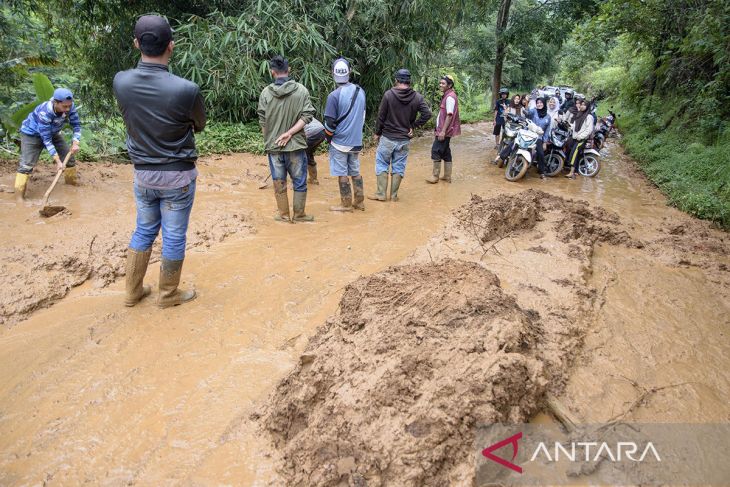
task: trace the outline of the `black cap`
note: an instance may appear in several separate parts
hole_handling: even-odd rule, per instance
[[[411,75],[410,70],[402,68],[404,69],[400,69],[395,73],[395,77],[396,81],[403,83],[410,84],[411,80]]]
[[[146,15],[139,18],[134,29],[134,35],[141,46],[158,47],[166,47],[172,39],[172,29],[166,19],[162,17],[154,15]]]

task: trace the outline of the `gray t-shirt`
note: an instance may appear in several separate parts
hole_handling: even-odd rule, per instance
[[[144,170],[134,170],[135,184],[148,189],[157,190],[178,189],[186,186],[193,182],[198,176],[197,168],[183,171],[166,171]]]
[[[313,117],[312,121],[304,126],[305,138],[313,138],[319,133],[324,130],[324,126],[320,121]]]

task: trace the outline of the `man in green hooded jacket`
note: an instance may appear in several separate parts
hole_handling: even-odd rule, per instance
[[[272,178],[278,210],[277,221],[312,221],[313,217],[305,214],[307,187],[307,159],[306,152],[307,146],[305,134],[303,130],[304,126],[311,121],[315,113],[308,91],[303,85],[289,78],[289,62],[281,56],[275,56],[269,63],[274,82],[267,86],[260,95],[257,113],[262,130]],[[292,179],[294,192],[293,199],[293,215],[290,217],[286,178],[287,172]]]

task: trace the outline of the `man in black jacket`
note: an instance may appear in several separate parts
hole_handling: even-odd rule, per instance
[[[149,15],[139,18],[134,30],[134,46],[141,51],[141,59],[137,68],[117,73],[113,82],[113,91],[118,101],[127,130],[127,144],[129,156],[134,166],[134,188],[137,210],[137,224],[129,245],[126,270],[126,290],[125,305],[133,306],[150,293],[150,287],[142,285],[153,243],[162,228],[162,256],[160,269],[158,305],[163,308],[178,305],[196,298],[194,290],[183,291],[178,289],[185,252],[186,234],[194,198],[197,173],[195,164],[197,157],[194,134],[203,130],[206,122],[205,108],[199,88],[196,84],[169,73],[168,65],[174,46],[171,27],[163,17]]]
[[[413,136],[413,129],[423,126],[431,117],[431,111],[423,96],[411,88],[411,73],[406,69],[399,69],[395,75],[395,85],[391,90],[386,91],[381,102],[375,128],[375,137],[379,142],[376,154],[375,168],[377,180],[377,192],[367,198],[379,201],[386,201],[386,195],[388,183],[388,169],[391,168],[392,174],[390,195],[392,201],[398,201],[398,190],[405,171],[410,140]]]

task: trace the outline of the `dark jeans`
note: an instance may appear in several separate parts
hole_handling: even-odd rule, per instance
[[[17,172],[24,174],[31,174],[39,159],[41,153],[45,147],[40,136],[32,136],[21,133],[21,154]],[[69,148],[62,134],[58,133],[52,136],[52,142],[58,154],[62,161],[67,155]],[[75,161],[74,156],[71,156],[66,166],[71,167],[75,166]]]
[[[306,139],[307,145],[306,153],[307,159],[307,164],[310,166],[316,166],[315,153],[320,144],[325,140],[325,136],[324,129],[316,134],[312,137]]]
[[[544,150],[544,143],[542,140],[538,140],[536,147],[536,156],[538,164],[538,170],[539,174],[543,174],[546,172],[546,168]]]
[[[269,165],[273,180],[281,180],[286,181],[287,174],[291,177],[294,191],[299,192],[307,192],[307,184],[306,155],[304,150],[298,150],[300,151],[271,153],[268,154]]]
[[[443,141],[439,141],[438,137],[435,137],[432,147],[431,152],[431,160],[436,161],[452,162],[452,155],[450,147],[450,137],[445,137]]]

